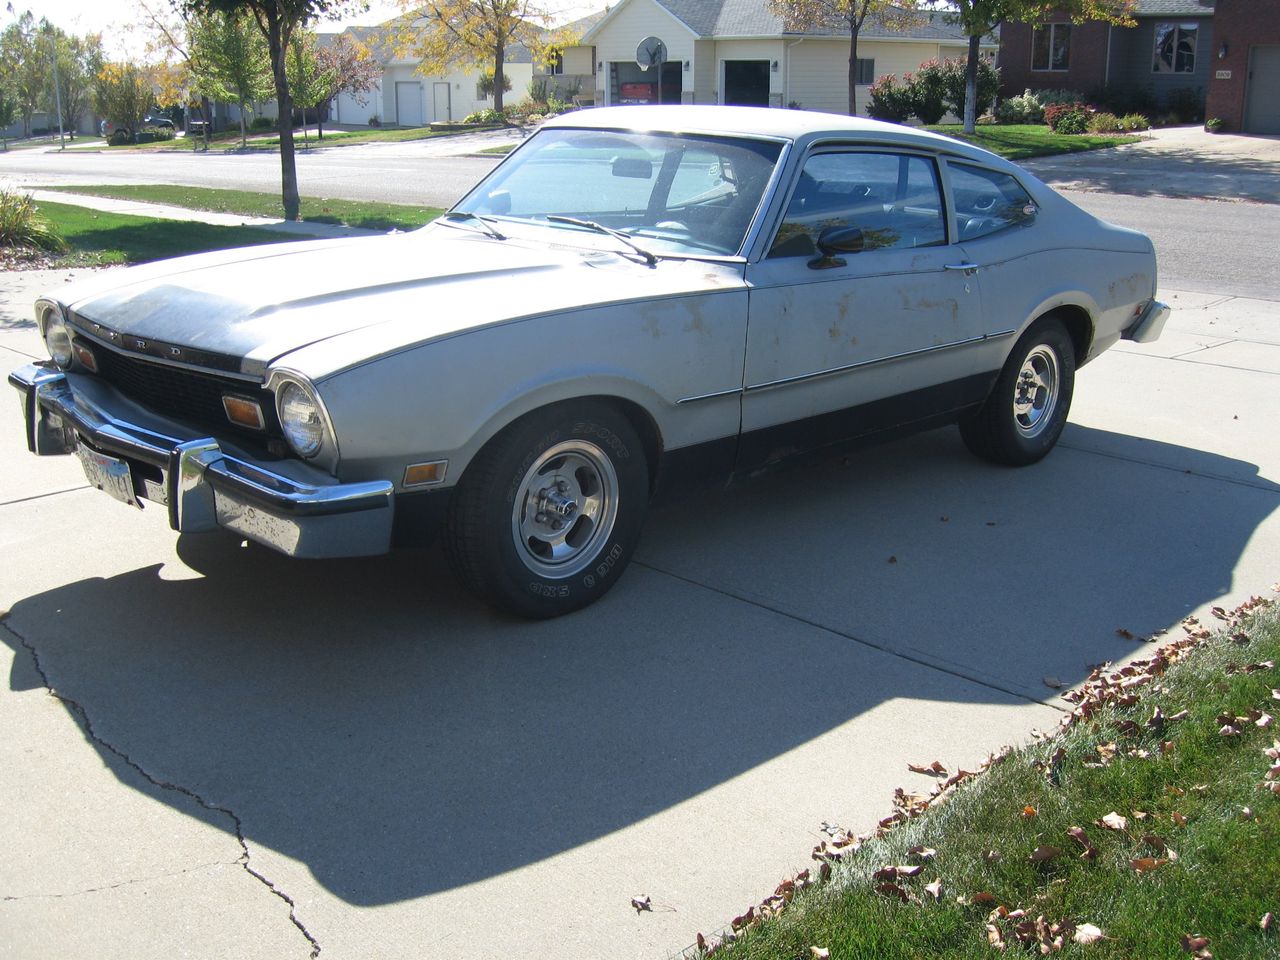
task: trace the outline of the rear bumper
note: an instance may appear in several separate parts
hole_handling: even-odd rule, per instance
[[[393,485],[387,481],[341,483],[308,467],[294,467],[287,476],[278,465],[258,463],[225,450],[215,438],[194,434],[182,437],[174,426],[132,415],[128,402],[112,403],[114,392],[94,394],[76,388],[66,374],[48,364],[32,364],[10,373],[9,382],[21,393],[28,449],[38,455],[69,455],[83,446],[103,456],[94,457],[81,450],[88,479],[120,500],[140,506],[143,499],[165,507],[172,529],[182,532],[200,532],[222,528],[295,557],[317,558],[381,554],[390,550],[394,517]]]
[[[1160,301],[1152,300],[1139,317],[1122,332],[1121,339],[1142,343],[1149,343],[1158,339],[1170,314],[1170,308]]]

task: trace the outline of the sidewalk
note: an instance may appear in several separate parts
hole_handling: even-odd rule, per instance
[[[29,193],[38,202],[61,203],[107,212],[162,219],[205,223],[223,226],[250,226],[295,235],[301,239],[373,236],[385,232],[341,225],[302,221],[291,222],[278,218],[270,218],[204,211],[168,205],[47,190],[34,190]]]

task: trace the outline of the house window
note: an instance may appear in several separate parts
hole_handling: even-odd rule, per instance
[[[564,71],[563,54],[559,51],[554,51],[548,58],[545,72],[549,75],[563,75]]]
[[[1198,23],[1156,23],[1154,33],[1154,50],[1153,73],[1193,73],[1195,69],[1195,55],[1197,40]]]
[[[1067,71],[1069,63],[1071,28],[1070,23],[1054,23],[1033,28],[1031,69],[1037,71]]]
[[[875,62],[873,58],[857,58],[855,81],[856,85],[870,85],[874,84],[876,78],[874,68]]]

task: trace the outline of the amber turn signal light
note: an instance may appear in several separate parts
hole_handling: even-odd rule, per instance
[[[223,395],[222,403],[228,419],[236,425],[256,430],[262,430],[265,426],[265,420],[260,405],[255,401],[247,398],[228,395]]]
[[[94,373],[98,371],[96,358],[91,350],[86,346],[77,342],[73,342],[73,352],[78,362],[87,370]]]
[[[406,487],[441,483],[445,479],[448,460],[440,460],[410,465],[405,469],[403,484]]]

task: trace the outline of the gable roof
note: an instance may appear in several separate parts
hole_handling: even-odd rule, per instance
[[[820,25],[798,30],[788,30],[784,21],[770,10],[767,0],[651,0],[686,26],[698,37],[704,39],[720,38],[829,37],[849,36],[849,30],[842,24]],[[943,11],[921,13],[922,19],[910,26],[902,29],[893,29],[883,19],[872,16],[867,19],[860,33],[862,39],[914,39],[965,42],[967,38],[959,26],[947,22]],[[631,0],[621,0],[618,4],[598,19],[583,35],[583,43],[593,40],[617,11]],[[993,33],[983,41],[992,44],[997,42]],[[1158,0],[1158,2],[1195,2],[1195,0]]]

